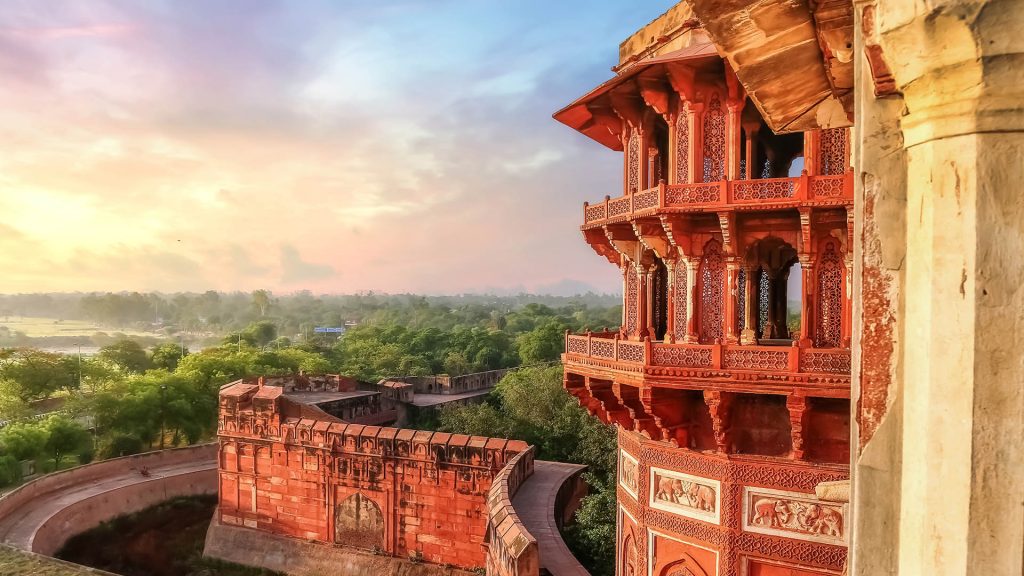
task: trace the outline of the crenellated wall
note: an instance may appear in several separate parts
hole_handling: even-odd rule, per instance
[[[528,445],[519,441],[351,424],[303,408],[271,388],[240,382],[222,390],[218,432],[221,441],[218,520],[225,525],[252,528],[270,533],[347,546],[467,568],[482,567],[485,563],[486,497],[494,476],[517,454],[527,451]]]

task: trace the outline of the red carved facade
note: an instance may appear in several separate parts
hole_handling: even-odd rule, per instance
[[[220,439],[219,474],[219,505],[216,518],[223,524],[260,530],[280,535],[365,549],[380,553],[467,568],[478,568],[486,565],[487,495],[494,477],[514,456],[529,449],[524,442],[346,423],[316,408],[289,398],[281,387],[239,380],[221,390],[218,434]]]
[[[676,50],[630,60],[617,69],[618,76],[555,114],[555,118],[624,155],[623,195],[584,205],[582,229],[585,240],[622,273],[624,288],[623,326],[616,332],[566,334],[565,387],[595,416],[619,428],[617,575],[624,576],[717,576],[830,575],[842,572],[848,538],[846,505],[817,499],[816,484],[848,478],[849,440],[852,227],[853,189],[848,128],[776,135],[768,126],[734,75],[693,23],[661,39]],[[644,158],[666,159],[662,170],[641,171]]]

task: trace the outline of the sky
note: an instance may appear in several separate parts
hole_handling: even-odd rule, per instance
[[[157,290],[161,292],[270,289],[276,293],[412,292],[430,294],[527,291],[557,294],[621,291],[618,271],[586,245],[579,230],[583,202],[620,194],[621,156],[552,120],[551,114],[611,76],[619,42],[673,5],[673,0],[372,0],[124,0],[0,0],[0,281],[0,292]]]

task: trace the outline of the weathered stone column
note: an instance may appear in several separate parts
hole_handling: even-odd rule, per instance
[[[907,377],[885,392],[903,393],[896,403],[883,394],[883,409],[900,429],[883,431],[888,422],[868,421],[875,434],[859,453],[854,486],[855,530],[852,573],[945,576],[1020,575],[1024,570],[1024,364],[1021,360],[1024,343],[1024,194],[1024,107],[1021,103],[1024,69],[1024,11],[1015,0],[933,0],[927,3],[879,2],[876,21],[878,37],[907,110],[899,121],[906,158],[906,202],[904,209],[906,227],[904,327],[907,336],[895,356]],[[869,341],[867,278],[876,271],[877,238],[888,244],[885,231],[869,230],[862,242],[860,322],[860,395],[877,390],[864,378],[869,355],[880,353]],[[888,166],[880,154],[865,149],[859,163],[865,200],[865,228],[884,220],[870,200],[881,195],[867,179]],[[857,98],[871,98],[861,82]],[[867,410],[879,409],[877,397]],[[860,147],[867,148],[861,127]]]

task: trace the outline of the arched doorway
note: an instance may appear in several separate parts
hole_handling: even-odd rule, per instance
[[[367,549],[383,549],[385,527],[384,520],[381,510],[374,501],[359,492],[350,496],[335,506],[335,542],[343,545]]]

